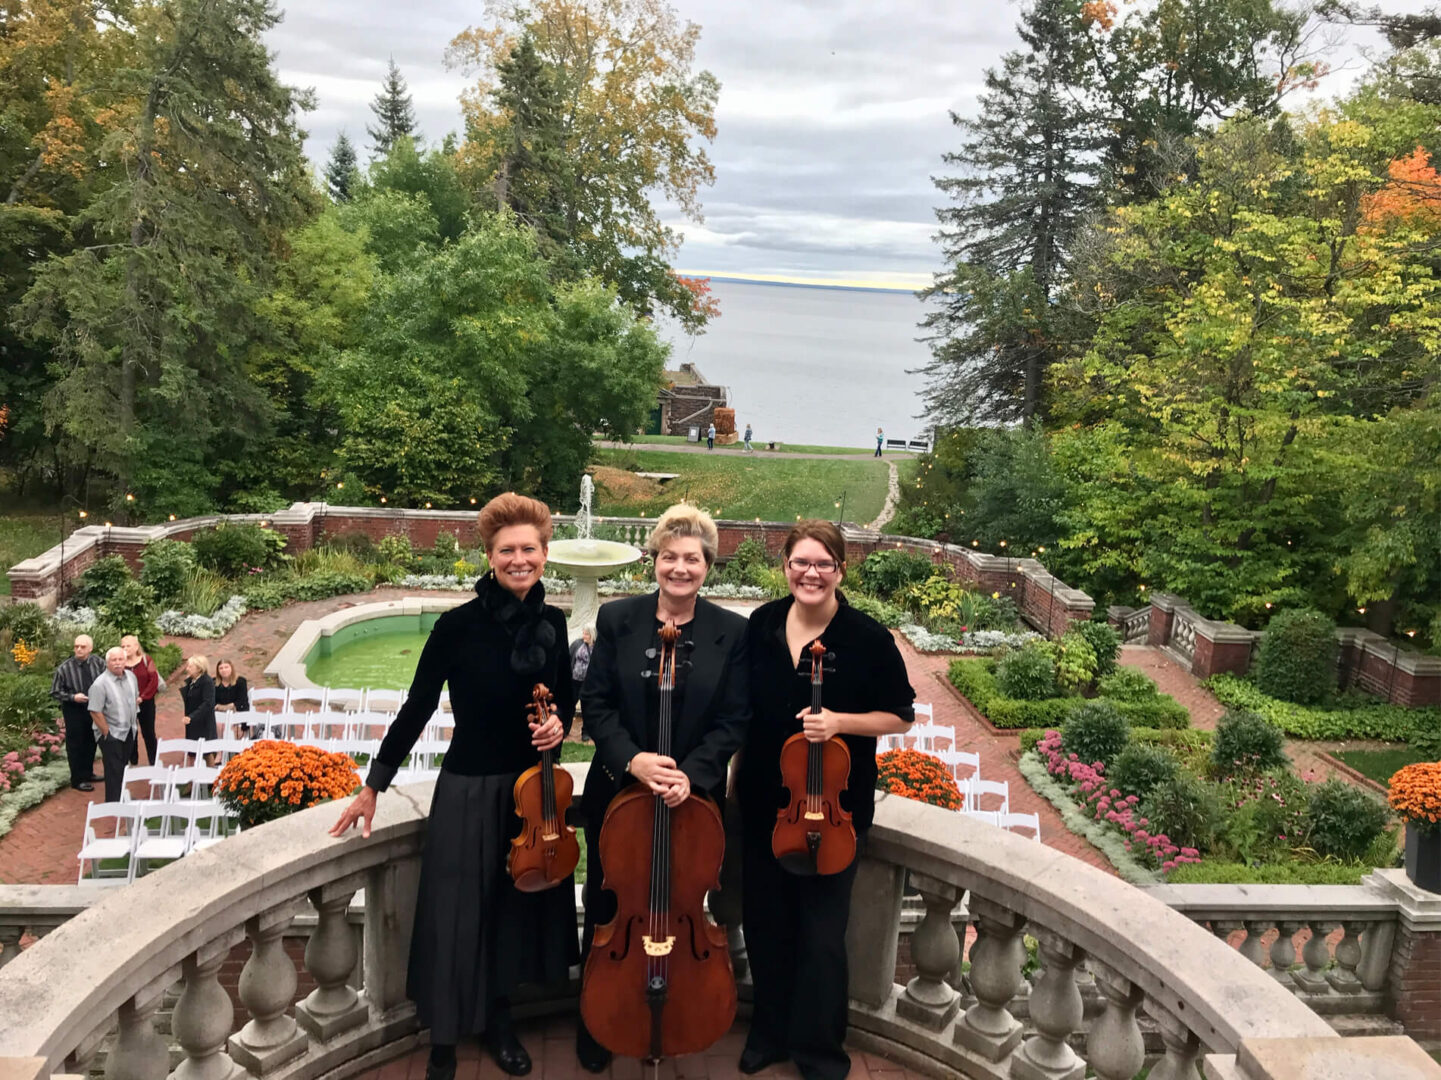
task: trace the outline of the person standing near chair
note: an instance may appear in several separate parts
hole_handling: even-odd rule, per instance
[[[121,646],[125,651],[127,668],[136,678],[139,693],[138,738],[132,743],[129,764],[138,765],[139,745],[142,740],[145,744],[148,765],[156,765],[157,738],[155,729],[156,695],[167,688],[165,680],[159,674],[153,661],[142,649],[138,639],[135,635],[127,635],[121,638]]]
[[[180,690],[184,711],[184,738],[199,740],[214,740],[217,736],[215,717],[216,692],[214,683],[208,672],[209,662],[206,656],[197,654],[187,659],[185,668],[187,677]],[[213,755],[205,755],[207,764],[213,764]]]
[[[91,719],[88,713],[88,689],[106,669],[105,660],[93,654],[93,642],[89,635],[81,634],[73,640],[73,655],[60,663],[55,670],[52,681],[51,696],[60,706],[63,720],[71,788],[87,792],[93,791],[93,782],[101,778],[93,773],[96,748]]]
[[[479,533],[492,569],[475,583],[476,598],[439,616],[424,646],[409,693],[382,742],[362,788],[329,833],[341,838],[358,822],[368,837],[378,795],[387,789],[436,710],[443,685],[450,688],[454,732],[433,790],[412,935],[407,990],[432,1041],[426,1080],[452,1080],[456,1069],[455,1047],[463,1039],[479,1034],[499,1067],[511,1076],[530,1073],[532,1060],[514,1032],[509,1001],[520,985],[563,981],[578,958],[573,878],[538,893],[519,892],[505,869],[511,839],[519,822],[514,813],[514,784],[522,771],[539,763],[541,751],[558,748],[573,717],[574,703],[564,615],[546,602],[542,581],[552,530],[551,513],[543,502],[508,492],[488,502],[479,514]],[[544,721],[530,722],[527,710],[536,683],[544,683],[554,695],[554,709]]]
[[[87,690],[87,706],[104,767],[105,802],[120,801],[123,791],[123,774],[135,745],[139,706],[139,693],[136,676],[126,666],[126,652],[122,647],[108,649],[105,659],[106,669]]]
[[[839,874],[801,876],[784,869],[772,852],[772,835],[785,795],[778,761],[785,739],[800,732],[813,743],[841,737],[850,752],[849,782],[840,802],[851,814],[861,852],[873,817],[877,737],[905,731],[913,718],[914,695],[903,659],[889,630],[849,605],[839,590],[846,568],[845,542],[839,527],[824,520],[799,521],[787,536],[783,551],[789,596],[753,611],[747,630],[753,716],[736,775],[736,795],[742,815],[743,922],[756,1003],[739,1070],[747,1075],[792,1058],[805,1080],[844,1080],[851,1064],[843,1045],[847,1026],[848,976],[845,939],[852,887],[860,854]],[[811,647],[818,639],[826,649],[821,713],[811,714]]]
[[[237,675],[232,661],[228,659],[221,659],[216,662],[215,677],[215,710],[217,714],[224,713],[249,712],[251,708],[249,700],[247,680],[242,676]],[[248,724],[237,725],[237,730],[231,733],[231,737],[248,738],[250,733]]]

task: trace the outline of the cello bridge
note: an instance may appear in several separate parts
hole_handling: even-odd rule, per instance
[[[804,815],[804,819],[809,821],[813,820],[817,821],[824,820],[825,815],[821,812],[807,811]]]
[[[542,834],[541,838],[543,841],[550,842],[555,841],[559,839],[559,833],[549,833],[547,834]]]
[[[676,939],[674,935],[667,936],[665,939],[657,941],[648,935],[643,935],[642,939],[644,951],[647,956],[657,957],[669,955]]]

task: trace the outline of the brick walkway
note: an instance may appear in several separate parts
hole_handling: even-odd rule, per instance
[[[637,1059],[616,1059],[606,1073],[599,1074],[617,1080],[741,1080],[737,1063],[744,1044],[746,1025],[741,1022],[705,1053],[665,1060],[656,1068],[643,1067]],[[574,1017],[557,1017],[517,1024],[517,1032],[536,1065],[532,1075],[550,1080],[580,1080],[590,1075],[580,1068],[574,1053]],[[850,1047],[852,1067],[847,1080],[921,1080],[926,1076],[880,1056]],[[458,1046],[456,1080],[505,1080],[506,1075],[475,1042],[467,1042]],[[356,1080],[424,1080],[428,1049],[420,1049],[373,1070],[358,1074]],[[789,1063],[769,1067],[754,1075],[763,1079],[782,1078],[797,1080],[801,1074]],[[944,1074],[938,1065],[936,1075]]]

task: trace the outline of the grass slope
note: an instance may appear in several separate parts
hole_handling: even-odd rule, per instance
[[[834,519],[838,513],[837,502],[845,495],[844,518],[864,524],[879,515],[887,492],[888,466],[882,461],[757,458],[728,454],[702,455],[658,451],[598,450],[596,454],[597,514],[654,516],[675,502],[688,498],[721,518],[784,521],[800,516]],[[635,476],[631,466],[640,471],[678,474],[665,485]]]
[[[42,553],[60,542],[60,521],[55,514],[23,510],[0,516],[0,595],[8,595],[11,591],[10,583],[4,571],[19,562]],[[67,519],[65,527],[68,534],[79,522]]]
[[[874,454],[874,446],[846,447],[806,444],[795,444],[780,442],[777,447],[777,452],[838,455]],[[633,439],[634,443],[643,444],[686,445],[690,442],[685,436],[655,435],[636,435]],[[744,450],[743,442],[739,441],[733,444],[717,445],[716,451],[736,452]],[[753,438],[753,447],[758,450],[765,450],[769,442]],[[891,456],[911,456],[898,451],[894,451]],[[691,445],[704,445],[703,436],[700,443]]]

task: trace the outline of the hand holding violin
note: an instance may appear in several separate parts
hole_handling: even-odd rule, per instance
[[[553,702],[549,706],[549,713],[545,721],[539,723],[532,719],[528,722],[532,737],[532,745],[539,751],[551,750],[560,745],[565,735],[564,727],[557,714],[556,707]]]
[[[819,712],[814,712],[808,707],[799,711],[795,716],[803,721],[803,733],[809,742],[823,742],[841,733],[842,729],[840,715],[822,706]]]

